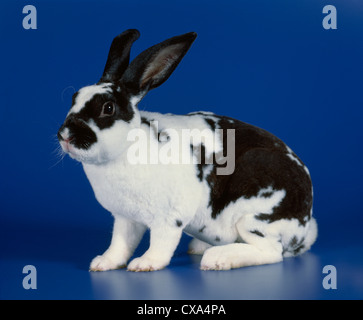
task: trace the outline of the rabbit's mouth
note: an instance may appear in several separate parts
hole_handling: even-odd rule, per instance
[[[60,144],[64,152],[69,153],[71,153],[73,149],[72,145],[71,144],[72,139],[64,139],[66,140],[62,140],[61,139]]]
[[[98,149],[94,146],[93,145],[88,148],[78,148],[77,144],[74,144],[74,139],[71,139],[67,138],[65,139],[59,139],[59,142],[62,149],[64,153],[68,154],[71,158],[79,162],[91,164],[100,164],[106,162],[107,158],[103,160],[102,153],[98,152]]]
[[[71,143],[72,139],[66,139],[64,140],[60,140],[59,142],[63,151],[64,152],[70,156],[72,158],[76,160],[79,160],[79,153],[76,147]]]
[[[74,137],[70,135],[70,130],[67,128],[61,128],[61,130],[59,130],[57,135],[58,139],[63,151],[66,153],[70,153],[72,148],[71,143],[74,139]]]
[[[70,129],[66,128],[61,131],[58,132],[58,139],[63,152],[67,153],[70,157],[76,160],[80,160],[80,150],[74,144],[75,138],[69,134],[69,130]]]
[[[61,142],[60,143],[62,148],[65,153],[66,153],[73,159],[80,162],[88,162],[90,157],[89,158],[88,152],[86,152],[83,150],[79,149],[76,147],[71,144],[73,143],[63,141]]]

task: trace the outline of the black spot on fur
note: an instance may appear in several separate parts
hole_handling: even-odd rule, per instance
[[[294,255],[298,255],[305,247],[305,246],[306,245],[302,244],[301,245],[294,249],[293,253]]]
[[[142,124],[146,124],[146,125],[150,126],[150,122],[154,120],[150,120],[145,117],[141,117],[141,122]]]
[[[295,236],[290,240],[289,245],[289,247],[295,247],[297,245],[298,241],[296,236]]]
[[[213,132],[216,128],[216,123],[213,119],[209,118],[205,118],[205,120],[210,127],[212,131],[213,129]]]
[[[145,124],[151,128],[155,138],[159,141],[160,141],[160,133],[158,132],[156,127],[152,125],[152,123],[151,122],[155,120],[153,119],[149,119],[145,117],[141,117],[141,124]]]
[[[176,225],[179,227],[181,227],[183,224],[181,220],[176,220]]]
[[[219,242],[221,240],[220,237],[216,236],[215,241]]]
[[[263,235],[260,231],[256,230],[251,231],[249,232],[257,235],[261,237],[264,237],[264,233]]]
[[[273,194],[273,192],[263,192],[261,195],[261,197],[268,198],[272,196]]]
[[[204,180],[203,179],[203,165],[201,164],[197,164],[198,173],[197,176],[200,181]]]
[[[200,231],[198,232],[202,233],[203,233],[203,232],[206,227],[207,226],[204,226],[198,230]]]
[[[266,221],[271,222],[270,220],[271,216],[271,214],[269,214],[261,213],[257,215],[254,217],[258,220],[262,221]]]
[[[168,132],[163,131],[161,132],[159,132],[158,135],[158,141],[161,142],[166,142],[170,140],[170,136],[166,133]]]
[[[197,176],[199,180],[199,181],[203,181],[204,177],[205,179],[204,172],[204,171],[208,164],[206,163],[205,154],[205,147],[202,143],[200,146],[196,147],[191,144],[190,146],[192,153],[193,153],[197,156],[198,160],[197,167]]]
[[[164,131],[158,132],[156,127],[151,123],[156,120],[152,119],[149,119],[145,117],[141,117],[141,124],[145,124],[151,128],[155,138],[160,142],[166,142],[170,141],[170,136]]]
[[[206,117],[215,116],[215,114],[210,112],[198,111],[196,112],[192,112],[187,114],[186,116],[199,116]]]
[[[294,237],[292,237],[287,246],[287,247],[284,248],[283,253],[288,252],[292,253],[294,255],[298,255],[305,247],[304,243],[305,239],[304,237],[299,240],[295,235]]]

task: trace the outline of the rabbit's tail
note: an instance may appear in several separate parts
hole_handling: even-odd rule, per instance
[[[318,229],[316,220],[312,217],[311,217],[310,221],[307,223],[306,228],[304,235],[301,235],[299,238],[295,237],[291,240],[288,243],[284,248],[283,256],[286,257],[296,256],[308,251],[316,240],[317,239]]]
[[[307,231],[307,232],[304,243],[305,247],[303,251],[300,253],[302,253],[310,249],[310,248],[316,240],[317,239],[318,231],[318,227],[315,218],[311,217]]]

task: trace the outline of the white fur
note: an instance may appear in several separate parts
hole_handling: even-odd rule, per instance
[[[193,238],[190,242],[188,248],[188,253],[190,254],[201,255],[209,248],[213,246],[209,244],[196,238]]]

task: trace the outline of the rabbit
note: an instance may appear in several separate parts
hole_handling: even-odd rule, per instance
[[[63,152],[81,163],[98,202],[115,217],[110,247],[103,254],[95,257],[90,263],[90,271],[104,271],[127,267],[128,271],[151,271],[160,270],[168,266],[184,232],[192,237],[188,253],[201,255],[200,270],[226,270],[248,266],[278,263],[285,257],[296,256],[310,249],[317,237],[317,224],[312,215],[313,190],[309,171],[300,158],[281,140],[265,130],[229,117],[201,111],[183,115],[163,114],[138,110],[138,104],[146,94],[166,81],[190,48],[197,35],[193,32],[173,37],[151,47],[141,53],[130,63],[130,50],[133,43],[140,35],[139,30],[129,29],[115,37],[112,42],[104,70],[98,83],[84,87],[74,94],[71,108],[57,134]],[[147,229],[150,229],[150,246],[144,254],[129,261]],[[186,128],[194,132],[188,139],[183,139]],[[161,152],[170,157],[168,162],[160,156]],[[213,133],[195,138],[199,132]],[[146,161],[142,161],[141,154],[147,155]],[[178,156],[169,156],[173,150]]]

